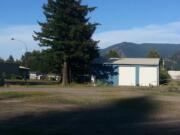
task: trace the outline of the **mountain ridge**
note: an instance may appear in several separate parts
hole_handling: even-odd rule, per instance
[[[121,43],[120,43],[113,45],[101,50],[101,55],[103,56],[107,54],[110,50],[114,50],[126,57],[136,57],[134,58],[141,57],[147,57],[148,52],[152,49],[154,49],[158,51],[162,58],[168,58],[175,54],[176,52],[180,51],[180,44],[163,43],[139,43],[127,42],[123,42]]]

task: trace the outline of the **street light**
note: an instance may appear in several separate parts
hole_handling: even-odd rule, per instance
[[[25,53],[29,52],[28,51],[28,48],[26,42],[23,41],[18,39],[12,38],[10,39],[13,41],[17,41],[23,44],[25,48]]]
[[[17,41],[24,45],[25,49],[25,56],[28,51],[28,48],[26,42],[23,41],[18,39],[12,38],[10,39],[13,41]],[[26,67],[27,65],[25,61],[24,65],[25,64],[24,66]]]
[[[23,41],[18,39],[12,38],[10,39],[13,41],[17,41],[24,45],[25,49],[25,55],[28,51],[28,48],[26,42]],[[27,85],[27,77],[26,72],[24,76],[25,82]],[[25,63],[24,62],[25,65],[25,69],[27,65],[26,64],[26,60]]]

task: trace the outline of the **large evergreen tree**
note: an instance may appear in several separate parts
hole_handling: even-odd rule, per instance
[[[89,65],[91,60],[98,56],[98,52],[97,41],[92,40],[92,36],[96,29],[97,23],[90,23],[88,17],[89,13],[96,9],[93,7],[89,7],[86,5],[82,5],[81,0],[48,0],[48,3],[43,6],[44,12],[47,21],[43,23],[39,22],[39,24],[41,27],[41,32],[35,32],[34,39],[39,41],[41,46],[45,46],[50,47],[51,53],[58,59],[58,63],[63,63],[62,70],[60,68],[63,78],[63,85],[65,85],[70,81],[71,65],[78,69],[79,65],[77,64],[82,63],[81,68],[88,69],[88,65]],[[59,64],[59,69],[61,66]]]

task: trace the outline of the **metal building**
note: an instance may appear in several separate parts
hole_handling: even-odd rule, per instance
[[[94,61],[93,70],[92,74],[96,77],[96,79],[104,82],[105,83],[111,84],[115,86],[158,86],[159,84],[159,67],[160,59],[154,58],[113,58],[111,59],[99,58],[95,60]]]

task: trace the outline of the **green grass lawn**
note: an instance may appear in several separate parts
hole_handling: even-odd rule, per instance
[[[27,88],[23,87],[0,88],[0,135],[75,135],[81,134],[86,135],[101,135],[118,134],[127,135],[131,134],[135,135],[144,134],[164,134],[162,135],[180,134],[179,126],[180,122],[180,95],[178,91],[172,91],[170,86],[166,86],[155,88],[115,87],[92,87],[82,86],[80,87],[77,86],[73,87],[62,88],[54,87],[31,87]]]

